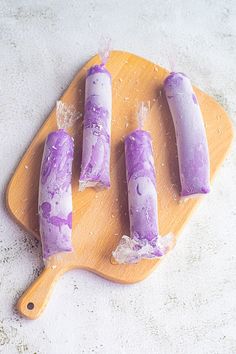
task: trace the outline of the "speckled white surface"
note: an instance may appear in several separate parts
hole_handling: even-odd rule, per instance
[[[236,352],[236,186],[235,181],[236,165],[235,144],[215,180],[212,192],[200,206],[185,229],[174,251],[165,258],[161,265],[147,280],[132,286],[117,285],[84,271],[73,271],[66,274],[57,285],[46,311],[36,322],[20,318],[13,307],[20,295],[38,274],[42,266],[40,245],[14,224],[5,210],[4,199],[5,188],[10,176],[29,143],[54,105],[77,71],[97,51],[97,42],[101,34],[110,35],[114,48],[133,52],[169,68],[175,62],[175,68],[188,74],[196,85],[216,98],[227,109],[235,127],[236,119],[236,1],[224,0],[126,0],[73,0],[0,0],[0,128],[1,164],[0,183],[1,193],[0,224],[0,353],[75,354],[86,353],[125,354],[231,354]]]

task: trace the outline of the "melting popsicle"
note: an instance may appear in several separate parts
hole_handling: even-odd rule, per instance
[[[181,196],[186,197],[209,193],[210,189],[210,168],[208,147],[205,129],[201,111],[190,81],[183,73],[173,72],[164,80],[164,89],[175,127],[178,155],[181,186]]]
[[[110,186],[110,159],[111,137],[111,125],[112,103],[112,89],[111,76],[105,65],[109,55],[109,42],[106,42],[104,48],[100,50],[101,64],[93,66],[88,70],[86,79],[85,92],[85,112],[84,117],[83,140],[82,163],[79,184],[79,189],[83,190],[88,187],[107,188]]]
[[[169,248],[172,238],[170,235],[161,238],[158,233],[158,216],[157,201],[156,178],[153,155],[152,148],[152,141],[151,136],[147,131],[143,130],[143,122],[149,109],[142,103],[138,113],[139,128],[130,133],[125,139],[125,150],[126,176],[128,188],[129,220],[130,219],[130,237],[124,235],[115,251],[112,254],[117,263],[135,263],[144,258],[159,258],[163,256]]]
[[[73,106],[67,106],[59,101],[57,104],[57,120],[58,130],[51,132],[48,136],[45,142],[40,174],[39,189],[39,198],[38,207],[40,227],[40,233],[42,242],[43,256],[45,260],[55,254],[62,252],[68,252],[72,251],[72,244],[71,240],[72,230],[72,194],[71,187],[72,167],[74,148],[73,138],[65,130],[70,127],[78,117]]]

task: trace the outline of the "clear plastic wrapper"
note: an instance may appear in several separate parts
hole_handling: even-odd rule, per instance
[[[164,90],[171,113],[175,128],[178,153],[180,179],[181,183],[181,196],[186,198],[209,193],[210,189],[210,165],[207,139],[202,114],[198,102],[190,81],[188,77],[182,73],[177,72],[173,72],[165,79],[164,86]]]
[[[79,182],[79,188],[81,191],[88,187],[102,188],[106,188],[110,187],[110,160],[111,138],[111,125],[112,103],[112,85],[111,76],[105,65],[109,56],[110,41],[104,41],[99,51],[99,54],[101,58],[101,64],[93,66],[88,70],[86,79],[85,90],[85,107],[83,133],[83,145],[81,171]]]
[[[51,256],[63,252],[68,252],[72,251],[72,193],[71,189],[72,167],[74,148],[73,139],[66,131],[79,117],[73,106],[69,106],[59,101],[57,104],[57,110],[56,114],[57,118],[58,130],[50,133],[45,142],[40,174],[39,187],[39,198],[38,205],[40,232],[42,243],[43,257],[46,261]]]
[[[144,258],[160,258],[167,252],[170,247],[172,240],[172,236],[168,235],[164,237],[160,237],[158,233],[158,215],[156,177],[153,157],[151,136],[147,131],[143,130],[144,119],[149,111],[149,106],[145,105],[142,102],[138,114],[139,128],[130,133],[125,139],[125,151],[126,175],[128,190],[129,217],[130,223],[130,237],[124,235],[115,251],[112,254],[117,263],[135,263]]]

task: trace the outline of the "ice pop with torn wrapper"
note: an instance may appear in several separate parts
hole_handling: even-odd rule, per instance
[[[144,258],[160,258],[167,252],[171,245],[172,241],[172,236],[168,235],[164,237],[160,237],[158,233],[158,218],[157,195],[156,177],[153,156],[151,135],[147,131],[143,130],[143,121],[149,110],[142,102],[138,113],[139,127],[131,133],[125,138],[125,151],[126,175],[128,190],[129,217],[130,223],[130,237],[125,235],[122,238],[117,248],[112,254],[117,263],[135,263]]]
[[[51,132],[48,136],[45,142],[43,156],[41,165],[41,169],[39,185],[39,198],[38,207],[41,239],[42,241],[43,257],[46,261],[52,255],[62,252],[68,252],[72,251],[72,243],[71,239],[72,233],[72,193],[71,189],[72,167],[74,148],[74,144],[73,139],[66,131],[74,122],[79,116],[72,106],[67,106],[59,100],[56,111],[58,130]]]
[[[175,129],[178,153],[180,179],[181,183],[181,197],[187,197],[209,193],[210,189],[210,168],[208,146],[206,134],[202,114],[198,102],[190,81],[183,73],[173,72],[164,80],[164,90],[174,123]]]
[[[110,160],[111,138],[111,125],[112,103],[112,86],[111,75],[105,66],[109,55],[109,40],[100,51],[101,64],[93,66],[88,70],[86,79],[85,90],[85,108],[83,134],[83,145],[81,171],[79,182],[79,189],[83,190],[88,187],[107,188],[110,186]]]

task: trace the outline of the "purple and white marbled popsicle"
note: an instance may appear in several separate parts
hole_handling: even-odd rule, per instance
[[[111,76],[105,67],[104,62],[100,65],[95,65],[88,70],[87,75],[85,89],[85,109],[83,135],[83,146],[81,170],[79,183],[81,191],[87,187],[95,187],[108,188],[110,185],[110,158],[111,134],[112,95]]]
[[[201,111],[190,81],[184,74],[173,72],[164,80],[164,89],[173,120],[175,128],[178,153],[180,179],[181,183],[181,196],[185,197],[202,194],[207,194],[210,190],[210,172],[208,147],[205,129]]]
[[[170,236],[159,237],[158,232],[158,216],[157,201],[156,180],[151,137],[149,133],[141,129],[137,129],[127,136],[125,140],[125,150],[126,172],[126,176],[128,188],[129,215],[130,223],[130,237],[124,235],[116,250],[113,252],[113,256],[118,263],[135,263],[144,258],[157,258],[161,257],[167,252],[170,241]]]
[[[71,240],[72,232],[72,194],[71,187],[72,167],[74,147],[73,140],[67,132],[63,129],[60,129],[49,134],[45,142],[43,157],[41,167],[41,171],[39,185],[39,211],[40,231],[42,242],[43,254],[43,258],[46,259],[51,256],[60,252],[65,252],[72,251],[72,244]]]

